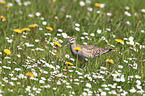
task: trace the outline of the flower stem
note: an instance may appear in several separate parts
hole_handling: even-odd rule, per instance
[[[67,62],[60,56],[58,51],[58,47],[56,48],[57,54],[61,60],[65,63]],[[68,63],[66,67],[66,68],[68,72]],[[63,71],[64,64],[62,65],[62,69]]]
[[[143,63],[142,65],[143,61],[143,57],[142,55],[141,61],[141,65],[142,69],[141,74],[142,72],[142,79],[144,75],[143,69],[144,71]]]
[[[137,24],[136,30],[134,34],[134,38],[136,34],[139,26],[140,20]]]
[[[76,66],[76,70],[77,72],[77,68],[78,58],[78,52],[77,50],[77,55]]]
[[[58,55],[63,62],[65,63],[66,61],[60,56],[58,52],[58,47],[57,50],[56,50]]]

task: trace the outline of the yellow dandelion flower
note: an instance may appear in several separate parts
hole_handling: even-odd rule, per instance
[[[5,4],[7,2],[4,1],[0,1],[0,4]]]
[[[45,28],[51,31],[53,31],[53,28],[51,27],[47,27]]]
[[[4,52],[8,55],[12,54],[11,53],[9,49],[4,49]]]
[[[95,3],[95,6],[100,7],[101,7],[101,4],[97,3]]]
[[[23,32],[19,29],[14,29],[14,32],[21,33]]]
[[[79,47],[76,47],[72,49],[76,50],[81,50],[81,48]]]
[[[29,72],[25,74],[27,75],[25,76],[30,77],[34,77],[34,75],[30,72]]]
[[[115,41],[120,43],[123,44],[124,44],[124,41],[120,39],[115,39]]]
[[[10,8],[10,6],[8,5],[5,7]]]
[[[8,88],[8,91],[11,92],[11,89]]]
[[[52,0],[54,2],[57,0]]]
[[[68,72],[64,72],[65,76],[67,73]]]
[[[30,29],[28,28],[25,28],[21,29],[21,31],[30,31]]]
[[[6,18],[4,16],[0,16],[0,18],[4,21],[6,21]]]
[[[114,64],[113,60],[107,59],[105,60],[112,64]]]
[[[71,66],[74,65],[74,64],[70,62],[66,62],[66,64],[71,65]]]
[[[37,27],[37,24],[31,24],[33,25],[30,25],[28,26],[32,28]]]
[[[66,67],[69,69],[72,67],[70,66]]]
[[[55,42],[53,42],[55,46],[57,46],[61,47],[61,44],[57,42],[53,41]]]
[[[141,22],[140,20],[139,23]]]
[[[95,3],[95,6],[102,8],[106,5],[105,4]]]
[[[53,18],[58,19],[58,17],[56,16]]]

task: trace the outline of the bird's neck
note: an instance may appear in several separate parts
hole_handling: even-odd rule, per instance
[[[75,48],[76,47],[76,43],[72,43],[74,44],[70,44],[71,49],[72,48]]]
[[[75,48],[76,46],[76,41],[75,40],[71,42],[70,45],[71,48]]]

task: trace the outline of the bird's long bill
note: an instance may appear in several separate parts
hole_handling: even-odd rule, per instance
[[[68,43],[69,43],[69,39],[68,41],[64,42],[61,47],[62,47]]]

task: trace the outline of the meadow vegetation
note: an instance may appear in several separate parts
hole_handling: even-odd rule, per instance
[[[0,96],[28,96],[26,95],[35,96],[110,96],[114,95],[121,96],[145,96],[145,22],[144,24],[145,16],[145,0],[28,0],[0,0]],[[93,60],[91,59],[87,61],[77,61],[77,71],[76,68],[76,58],[71,53],[69,46],[60,47],[71,36],[75,36],[77,44],[84,45],[93,45],[104,48],[110,48],[117,51],[107,53]]]

